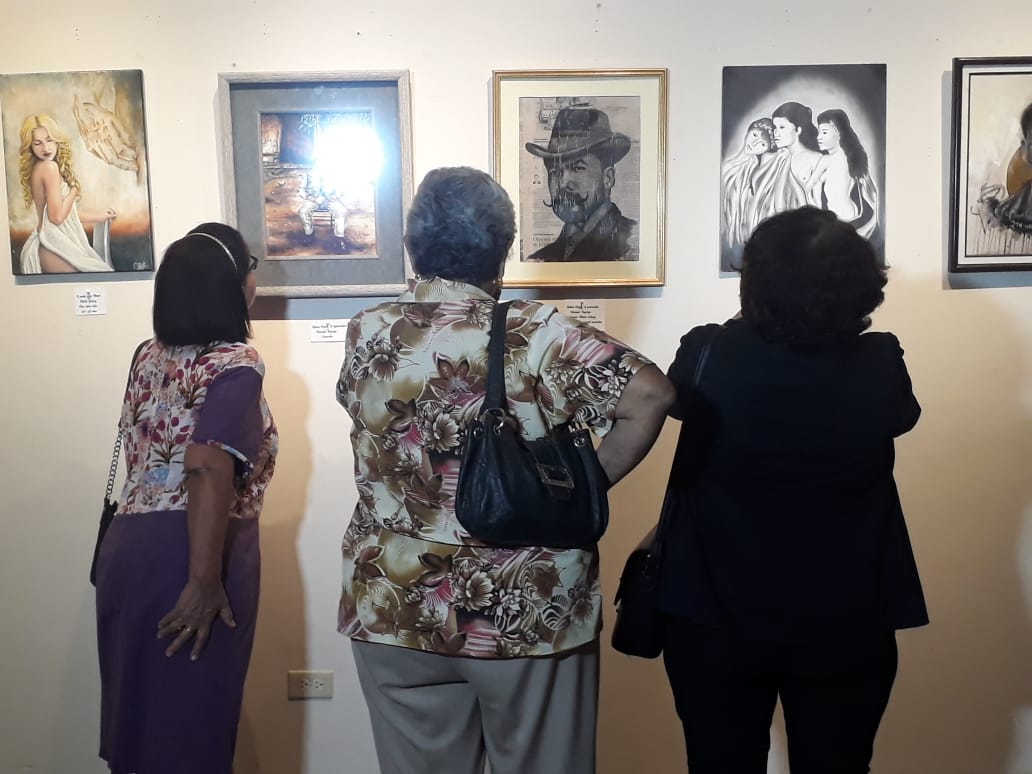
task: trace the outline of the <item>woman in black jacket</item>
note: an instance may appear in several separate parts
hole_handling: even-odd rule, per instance
[[[700,326],[684,336],[669,375],[679,392],[675,413],[683,422],[671,477],[673,510],[660,591],[661,607],[670,617],[664,659],[685,734],[691,774],[762,774],[766,772],[771,718],[779,697],[784,710],[792,774],[867,773],[875,736],[897,669],[895,630],[927,624],[927,613],[893,475],[894,438],[912,429],[920,414],[898,340],[890,333],[866,333],[870,314],[884,299],[885,274],[867,241],[830,213],[810,207],[778,214],[758,226],[745,248],[741,272],[741,316],[723,325]],[[692,378],[706,342],[712,342],[697,387]]]

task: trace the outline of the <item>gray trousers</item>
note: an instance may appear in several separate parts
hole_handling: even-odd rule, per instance
[[[443,656],[404,648],[352,640],[352,647],[360,681],[370,714],[381,774],[483,774],[486,756],[492,774],[594,774],[599,666],[598,643],[565,656],[495,660]]]

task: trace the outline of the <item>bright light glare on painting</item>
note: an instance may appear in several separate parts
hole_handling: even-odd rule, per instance
[[[372,128],[345,123],[338,123],[317,132],[314,145],[315,171],[332,181],[337,190],[351,192],[364,189],[378,178],[383,165],[383,151],[379,140]]]
[[[322,257],[329,258],[367,258],[376,256],[375,194],[377,181],[384,167],[384,152],[369,112],[265,113],[261,114],[264,215],[267,258],[278,259]]]

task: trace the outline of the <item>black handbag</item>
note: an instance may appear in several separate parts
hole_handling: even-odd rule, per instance
[[[615,599],[617,610],[611,640],[613,649],[628,655],[651,659],[661,654],[665,637],[665,616],[658,608],[658,590],[660,571],[669,525],[676,510],[676,489],[668,483],[663,504],[653,540],[649,545],[635,549],[625,562]],[[722,329],[718,328],[702,346],[693,376],[693,385],[698,385],[713,342]]]
[[[489,343],[487,391],[481,411],[466,429],[455,501],[456,518],[471,536],[488,544],[507,546],[537,546],[561,549],[592,547],[601,538],[608,524],[608,477],[598,461],[588,430],[569,422],[552,429],[546,437],[528,441],[521,436],[517,419],[508,413],[503,368],[504,344],[508,303],[497,303],[494,311]]]
[[[112,500],[112,497],[124,433],[120,421],[112,453],[112,457],[98,529],[89,575],[90,583],[96,587],[96,580],[97,562],[100,548],[106,533],[114,517],[117,507],[117,501]],[[131,380],[134,364],[147,339],[139,344],[133,355],[127,379],[127,390]]]

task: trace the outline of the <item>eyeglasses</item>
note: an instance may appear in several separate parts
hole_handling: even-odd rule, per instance
[[[249,261],[249,271],[254,272],[258,268],[259,262],[259,258],[251,254]]]

